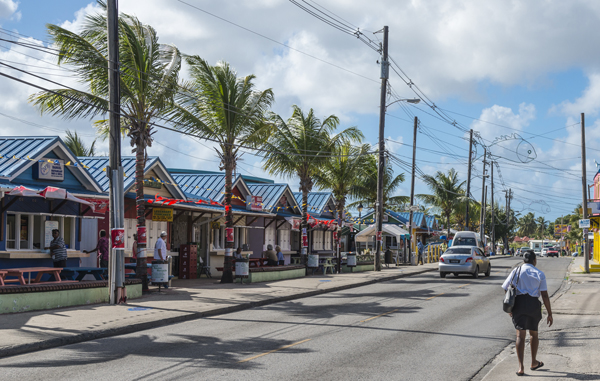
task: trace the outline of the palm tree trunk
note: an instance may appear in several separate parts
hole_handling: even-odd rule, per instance
[[[234,160],[231,146],[227,146],[223,151],[223,157],[225,169],[225,191],[224,202],[226,226],[225,252],[224,265],[221,283],[233,283],[233,271],[232,267],[233,251],[234,242],[229,242],[229,234],[227,234],[228,229],[233,229],[233,215],[231,207],[232,191],[232,175],[234,164]]]
[[[145,205],[143,185],[144,185],[144,173],[146,157],[145,156],[145,148],[143,144],[144,139],[140,135],[136,139],[136,165],[135,175],[136,193],[136,205],[137,227],[145,227]],[[148,289],[147,263],[146,250],[146,243],[138,243],[137,246],[136,273],[136,277],[142,280],[142,290],[147,291]],[[141,135],[143,131],[138,130]]]
[[[308,210],[307,205],[308,193],[308,189],[306,185],[309,181],[306,179],[301,177],[300,185],[300,189],[302,193],[302,204],[301,208],[302,212],[301,229],[301,238],[303,232],[305,228],[307,232],[307,240],[308,238]],[[302,262],[307,266],[307,255],[309,250],[305,251],[303,245],[301,248]]]
[[[447,240],[451,239],[450,238],[450,213],[448,213],[447,215],[446,213],[447,221],[447,232],[448,232],[447,236]]]
[[[338,273],[341,273],[341,250],[339,250],[339,245],[341,229],[343,226],[344,216],[345,200],[342,196],[337,202],[338,214],[338,219],[339,223],[337,231],[337,238],[335,241],[335,249],[337,256],[337,269]]]

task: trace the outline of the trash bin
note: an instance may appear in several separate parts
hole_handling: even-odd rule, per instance
[[[417,265],[417,256],[416,252],[412,252],[411,255],[411,265]]]
[[[347,256],[347,264],[346,262],[347,267],[356,267],[357,263],[357,260],[356,253],[354,253],[350,252],[346,254]]]
[[[384,262],[386,264],[394,264],[391,250],[390,251],[389,249],[385,251],[385,255]]]
[[[318,268],[319,266],[319,255],[317,254],[309,254],[308,257],[308,262],[307,267],[310,268]]]
[[[249,276],[249,260],[244,258],[240,259],[236,259],[235,266],[235,277],[238,278],[248,278]]]

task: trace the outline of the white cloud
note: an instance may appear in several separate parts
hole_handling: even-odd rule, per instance
[[[600,108],[600,73],[593,73],[589,75],[589,84],[581,96],[574,101],[565,101],[558,106],[551,107],[551,111],[555,111],[559,110],[567,116],[577,116],[583,112],[589,116],[593,116],[597,115]]]
[[[11,0],[0,0],[0,18],[5,19],[14,19],[19,20],[21,17],[21,13],[17,11],[19,3],[15,1]]]

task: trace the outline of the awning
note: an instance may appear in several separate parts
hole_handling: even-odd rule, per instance
[[[410,237],[410,233],[397,225],[389,224],[383,224],[383,234],[394,236],[399,240],[406,237]],[[355,242],[369,242],[373,239],[371,237],[376,236],[376,225],[372,225],[367,228],[363,230],[359,233],[355,235]]]
[[[95,207],[94,203],[84,200],[74,196],[70,193],[64,189],[60,188],[51,187],[47,187],[41,191],[37,191],[27,188],[23,186],[17,186],[7,194],[11,196],[32,197],[41,197],[47,199],[59,199],[68,201],[72,201],[78,203],[90,206],[93,211]]]

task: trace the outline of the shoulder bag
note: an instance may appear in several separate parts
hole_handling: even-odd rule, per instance
[[[517,295],[516,284],[518,284],[518,279],[519,281],[521,267],[519,267],[518,276],[516,270],[513,276],[509,287],[505,294],[503,302],[503,310],[507,313],[511,313],[514,306],[516,297]],[[517,280],[515,284],[512,283],[516,274],[517,276]]]

